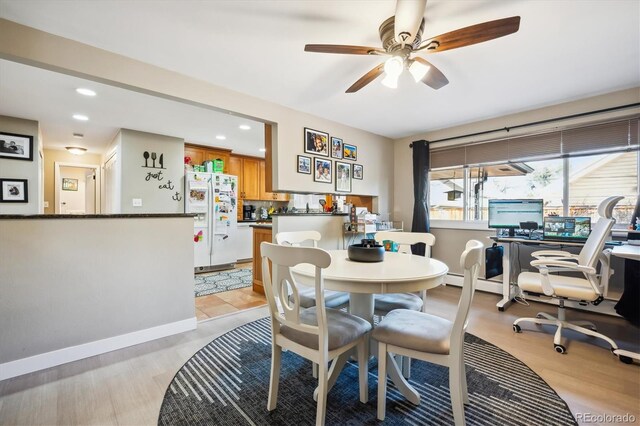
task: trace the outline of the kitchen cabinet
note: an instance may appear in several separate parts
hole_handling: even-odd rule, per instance
[[[260,244],[265,241],[271,243],[272,242],[272,231],[271,227],[253,227],[253,291],[264,294],[263,280],[262,275],[262,265],[260,248]]]
[[[219,159],[223,160],[224,164],[223,173],[229,174],[229,165],[231,150],[228,150],[220,148],[207,147],[196,145],[185,144],[184,151],[184,156],[187,156],[191,158],[190,165],[201,165],[206,161]]]
[[[188,164],[195,165],[201,165],[205,160],[205,156],[204,149],[191,146],[185,145],[184,152],[184,157],[190,157],[192,161]]]
[[[260,192],[261,184],[259,176],[260,170],[260,165],[263,160],[244,157],[242,167],[242,177],[240,185],[241,192],[240,197],[246,200],[260,200]]]
[[[280,201],[289,202],[289,195],[284,193],[274,193],[266,191],[266,162],[261,160],[260,165],[259,175],[260,181],[260,200],[269,201]]]

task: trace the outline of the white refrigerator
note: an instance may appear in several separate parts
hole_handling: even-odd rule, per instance
[[[230,175],[195,172],[187,172],[185,178],[185,213],[195,213],[194,222],[194,249],[195,271],[200,272],[232,266],[237,260],[235,243],[237,228],[237,177]]]

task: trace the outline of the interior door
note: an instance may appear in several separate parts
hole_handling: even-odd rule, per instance
[[[85,214],[96,214],[96,180],[95,171],[92,169],[87,169],[87,172],[85,174]]]

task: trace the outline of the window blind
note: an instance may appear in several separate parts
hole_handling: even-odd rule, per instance
[[[624,120],[563,130],[503,139],[444,148],[435,148],[430,151],[432,169],[447,168],[506,162],[530,161],[538,159],[578,155],[594,151],[600,151],[626,149],[638,149],[640,137],[640,127],[638,118]]]

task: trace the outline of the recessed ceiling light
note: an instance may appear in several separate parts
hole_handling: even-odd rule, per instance
[[[226,136],[222,135],[218,135],[217,134],[216,139],[221,140],[225,140],[226,138]]]
[[[89,117],[85,115],[79,114],[75,114],[74,113],[73,118],[80,121],[88,121],[89,119]]]
[[[80,155],[84,154],[87,150],[86,148],[69,146],[70,147],[65,147],[70,153],[76,155]]]
[[[73,137],[76,138],[81,139],[85,136],[81,133],[73,133]]]
[[[243,124],[239,126],[240,129],[245,130],[250,130],[251,128],[250,126],[246,124]]]
[[[266,148],[260,148],[259,151],[262,152],[266,152]]]
[[[77,88],[76,91],[77,93],[85,96],[89,96],[91,97],[96,96],[96,92],[90,89],[84,88]]]

